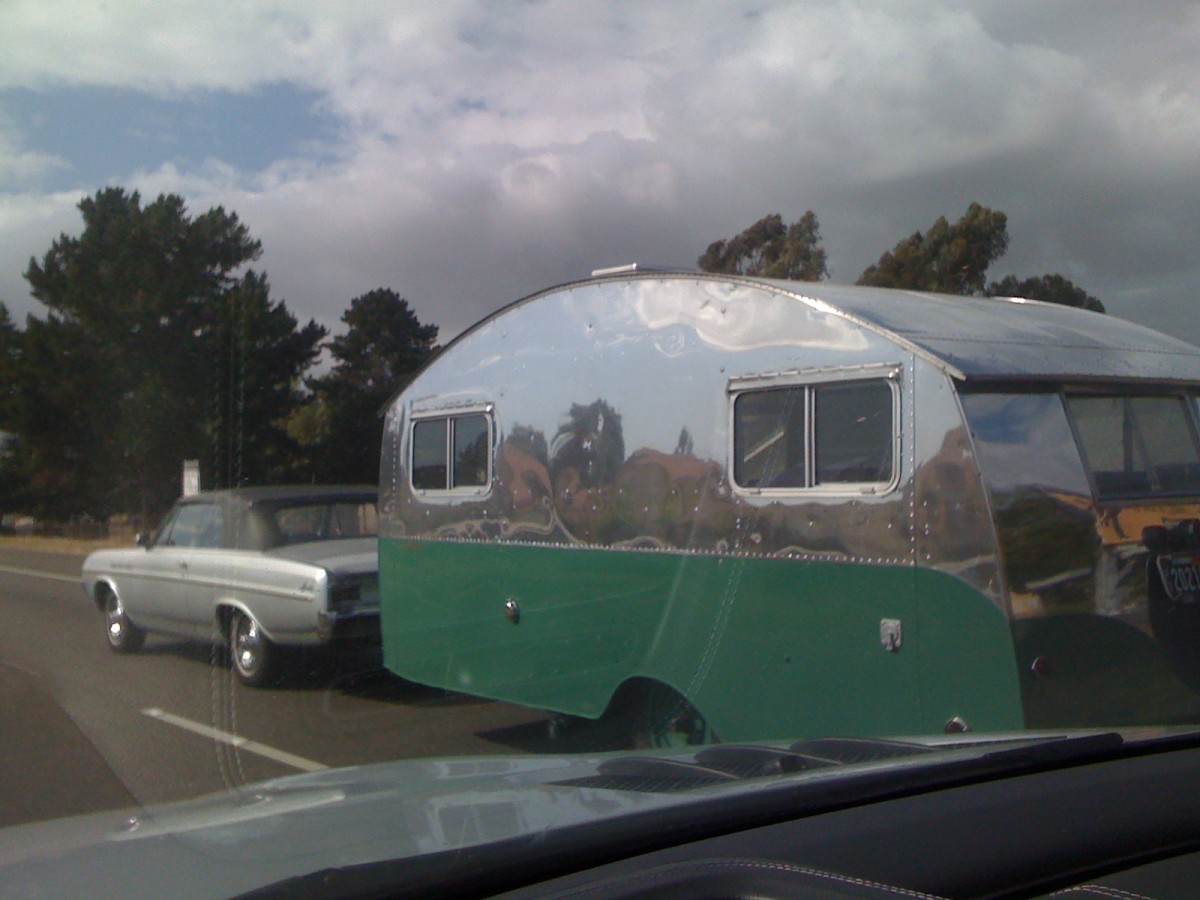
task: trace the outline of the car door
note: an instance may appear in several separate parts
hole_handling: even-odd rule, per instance
[[[215,610],[219,598],[236,592],[235,577],[236,557],[244,554],[232,549],[226,526],[228,517],[224,505],[213,503],[207,518],[196,524],[200,527],[193,537],[185,563],[183,585],[185,612],[189,628],[195,636],[208,639],[214,636]]]
[[[128,585],[123,587],[123,599],[131,619],[147,628],[188,635],[194,635],[196,628],[188,613],[188,581],[191,558],[217,507],[211,502],[192,502],[179,505],[164,524],[130,579]]]

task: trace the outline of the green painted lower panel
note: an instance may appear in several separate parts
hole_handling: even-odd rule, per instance
[[[667,553],[384,539],[380,546],[384,657],[387,667],[407,680],[586,717],[599,717],[622,682],[641,677],[668,684],[692,701],[722,740],[787,739],[826,735],[891,735],[940,733],[948,720],[959,715],[976,731],[1019,729],[1024,723],[1010,627],[1001,610],[956,578],[924,569],[743,557],[691,556]],[[900,620],[903,644],[892,653],[880,641],[881,619]],[[517,623],[505,615],[509,599],[520,608]]]
[[[1164,639],[1168,649],[1179,635],[1164,629],[1158,638],[1118,619],[1089,614],[1070,614],[1029,619],[1013,623],[1029,728],[1155,726],[1200,723],[1200,685],[1195,678],[1197,656],[1190,641],[1181,654],[1164,653]],[[1178,610],[1194,620],[1197,613],[1180,604]]]

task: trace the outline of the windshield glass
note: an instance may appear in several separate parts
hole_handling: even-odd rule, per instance
[[[429,857],[500,839],[633,819],[784,781],[852,780],[868,768],[900,791],[913,771],[994,742],[1200,725],[1200,264],[1196,244],[1197,15],[1182,4],[1068,13],[1038,4],[809,2],[426,4],[174,4],[7,0],[0,16],[0,360],[0,866],[96,846],[131,855],[180,835],[217,869],[354,866],[372,853]]]

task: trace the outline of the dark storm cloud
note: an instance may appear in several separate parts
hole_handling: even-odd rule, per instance
[[[277,294],[299,313],[333,324],[352,297],[378,286],[393,287],[448,336],[523,293],[625,261],[690,266],[711,240],[732,235],[769,211],[794,220],[809,208],[818,212],[835,280],[851,281],[893,243],[944,215],[953,220],[974,200],[1007,212],[1012,244],[992,275],[1061,272],[1101,298],[1113,311],[1200,341],[1200,322],[1190,304],[1199,284],[1196,149],[1200,144],[1200,19],[1193,4],[857,2],[691,3],[685,17],[673,3],[451,3],[400,12],[390,6],[254,3],[240,22],[219,21],[206,4],[180,5],[173,15],[153,3],[55,30],[42,2],[12,5],[0,23],[23,47],[54,43],[46,54],[16,52],[0,65],[3,86],[54,90],[56,85],[105,84],[127,89],[242,93],[280,82],[318,100],[323,121],[335,121],[339,144],[323,157],[296,153],[266,165],[230,150],[195,165],[133,163],[117,181],[148,194],[177,190],[196,210],[219,204],[237,211],[266,248],[262,262]],[[28,304],[17,271],[70,222],[70,206],[98,183],[55,195],[37,191],[36,168],[70,165],[72,147],[31,143],[0,118],[0,294],[14,309]]]

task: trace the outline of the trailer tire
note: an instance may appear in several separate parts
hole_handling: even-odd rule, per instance
[[[639,691],[633,714],[633,746],[637,748],[696,746],[718,742],[703,714],[689,701],[673,689],[663,684],[655,682],[647,685],[643,690]]]

